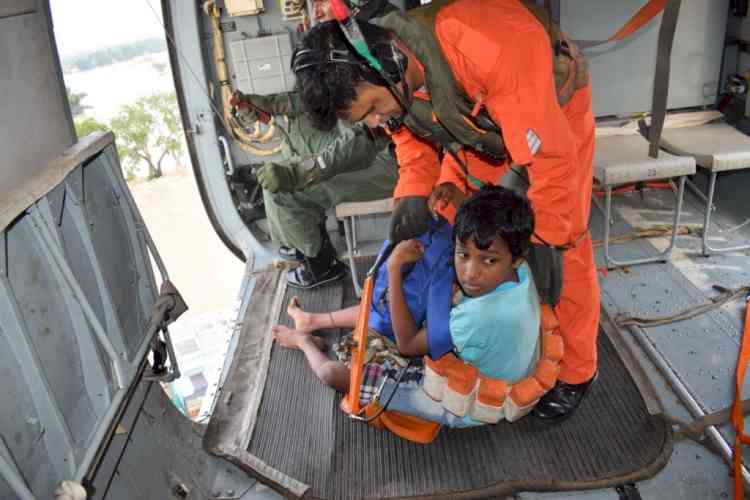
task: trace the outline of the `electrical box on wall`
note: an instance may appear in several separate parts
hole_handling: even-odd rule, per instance
[[[300,20],[303,19],[305,6],[305,0],[280,0],[280,5],[283,19],[286,21]]]
[[[234,67],[236,83],[235,88],[245,93],[252,93],[265,95],[280,92],[293,90],[295,81],[291,68],[292,43],[289,33],[280,34],[235,41],[230,43],[231,54]]]
[[[264,9],[263,0],[225,0],[225,5],[226,11],[229,16],[236,16],[255,15],[261,12]]]

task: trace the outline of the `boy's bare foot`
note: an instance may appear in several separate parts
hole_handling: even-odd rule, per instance
[[[299,349],[303,342],[310,340],[321,350],[325,350],[326,344],[324,339],[310,334],[309,332],[302,331],[297,329],[293,329],[283,325],[277,325],[272,328],[272,332],[276,340],[282,347],[295,349]]]
[[[294,321],[296,330],[308,334],[313,331],[312,325],[311,314],[303,310],[300,305],[298,297],[294,296],[290,302],[287,309],[287,313]]]

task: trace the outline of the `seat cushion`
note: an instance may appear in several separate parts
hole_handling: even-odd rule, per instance
[[[692,127],[665,129],[662,135],[661,146],[665,149],[675,154],[693,156],[700,167],[713,171],[724,171],[750,168],[750,138],[729,124],[722,123]]]
[[[604,137],[597,139],[594,163],[594,177],[601,185],[610,186],[642,181],[663,179],[695,174],[695,159],[688,156],[677,156],[663,151],[659,153],[659,158],[652,158],[648,156],[649,142],[640,135]]]

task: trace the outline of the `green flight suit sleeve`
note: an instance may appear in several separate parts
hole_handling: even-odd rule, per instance
[[[375,135],[364,126],[357,126],[350,128],[340,124],[337,128],[338,132],[334,140],[320,150],[316,158],[316,162],[321,171],[320,180],[325,180],[341,173],[359,170],[369,167],[381,151],[389,147],[391,139],[384,135]]]

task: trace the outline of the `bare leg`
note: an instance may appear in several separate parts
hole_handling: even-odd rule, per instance
[[[272,329],[275,339],[282,347],[299,349],[304,353],[311,369],[321,381],[340,392],[348,392],[349,384],[349,370],[343,362],[330,360],[322,349],[318,339],[308,332],[292,329],[282,325],[276,325]]]
[[[307,333],[326,328],[354,328],[359,314],[359,305],[340,310],[323,313],[313,313],[305,311],[300,306],[299,300],[296,296],[291,300],[286,312],[295,321],[295,329],[300,332]]]

